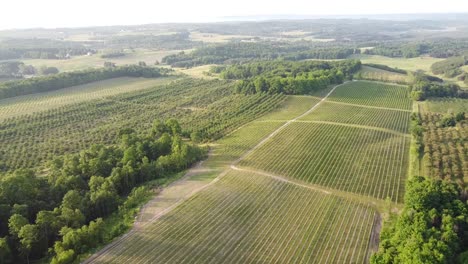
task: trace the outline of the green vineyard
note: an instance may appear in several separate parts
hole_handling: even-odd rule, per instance
[[[369,206],[358,204],[317,191],[313,191],[256,174],[242,173],[231,171],[205,190],[154,222],[135,232],[129,237],[92,261],[94,263],[120,263],[124,262],[141,263],[279,263],[365,263],[371,229],[374,221],[375,213]]]
[[[411,102],[404,87],[365,82],[351,82],[337,87],[324,103],[320,104],[314,111],[294,122],[240,162],[240,166],[274,173],[276,175],[290,177],[302,181],[334,189],[370,196],[381,199],[389,198],[397,202],[402,201],[403,195],[404,180],[406,176],[408,164],[408,152],[410,140],[408,132],[410,112],[405,109],[410,108]],[[394,109],[381,109],[377,107],[394,107]],[[369,100],[375,105],[370,107]],[[380,88],[383,92],[377,95]],[[365,105],[356,105],[361,102]]]

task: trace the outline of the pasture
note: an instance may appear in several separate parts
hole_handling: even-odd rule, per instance
[[[404,58],[393,58],[384,56],[376,55],[367,55],[361,54],[359,55],[352,55],[351,58],[360,59],[362,63],[369,63],[386,65],[395,68],[412,71],[421,70],[428,73],[432,72],[430,68],[433,63],[443,60],[443,59],[428,57]]]

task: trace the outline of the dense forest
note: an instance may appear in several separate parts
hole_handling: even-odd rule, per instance
[[[174,67],[190,67],[208,64],[229,64],[252,61],[253,60],[271,60],[280,59],[293,60],[316,59],[343,59],[354,53],[358,53],[361,51],[350,46],[346,45],[339,46],[308,42],[301,41],[293,43],[287,42],[263,41],[261,42],[235,42],[224,44],[212,45],[199,48],[190,53],[182,53],[166,56],[161,62],[169,64]]]
[[[0,60],[23,59],[65,59],[72,56],[84,55],[90,53],[95,53],[96,51],[78,42],[55,40],[43,38],[25,39],[7,39],[0,42]]]
[[[49,76],[33,78],[15,81],[0,83],[0,99],[40,92],[50,91],[64,88],[76,85],[84,84],[96,81],[125,76],[132,77],[140,77],[151,78],[165,76],[172,70],[161,68],[157,68],[133,65],[128,66],[110,67],[98,69],[92,69],[80,71],[62,73]]]
[[[381,236],[379,251],[371,257],[371,263],[382,264],[387,263],[465,263],[468,259],[468,251],[461,254],[457,262],[456,257],[460,250],[466,249],[468,238],[465,233],[468,227],[467,222],[468,207],[461,197],[461,190],[456,184],[438,180],[429,179],[419,176],[415,176],[407,181],[404,208],[398,216],[394,215],[390,220],[385,223]]]
[[[182,129],[176,120],[171,119],[164,122],[157,120],[153,123],[151,133],[144,136],[138,136],[133,129],[121,129],[119,143],[112,146],[95,145],[76,154],[59,157],[49,162],[47,177],[40,177],[30,170],[21,170],[8,174],[0,179],[0,205],[1,209],[0,222],[0,263],[18,263],[49,256],[53,257],[51,263],[69,263],[81,254],[126,231],[125,218],[132,219],[135,207],[144,189],[135,188],[146,182],[166,177],[186,168],[206,155],[206,150],[182,141],[180,134]],[[105,218],[111,215],[120,219],[116,225],[110,227]],[[48,247],[54,248],[48,253]]]
[[[467,40],[438,39],[430,41],[428,41],[391,42],[379,44],[372,49],[367,49],[363,52],[366,54],[380,55],[390,57],[395,57],[412,58],[427,54],[432,57],[439,58],[445,58],[462,55],[468,48],[468,44]]]
[[[223,70],[215,67],[213,71],[221,71],[220,76],[225,79],[235,79],[240,80],[235,87],[237,93],[250,94],[266,92],[272,94],[280,93],[289,94],[308,94],[328,87],[329,85],[342,83],[346,79],[351,79],[353,73],[357,72],[361,66],[360,60],[348,60],[336,62],[316,61],[296,62],[284,61],[261,62],[229,66]]]

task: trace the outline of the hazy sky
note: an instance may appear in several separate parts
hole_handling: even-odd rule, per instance
[[[234,0],[228,1],[222,0],[117,0],[6,0],[0,0],[0,29],[38,27],[69,27],[103,25],[114,25],[171,22],[200,22],[219,21],[221,17],[230,16],[271,15],[313,15],[370,14],[412,13],[425,13],[468,12],[468,0],[393,0],[389,1],[371,0],[271,0]]]

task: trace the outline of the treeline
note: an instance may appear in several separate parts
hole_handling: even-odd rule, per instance
[[[463,72],[460,67],[461,67],[468,64],[468,57],[466,56],[457,56],[459,57],[454,57],[448,58],[442,61],[434,63],[431,67],[431,71],[435,74],[444,74],[444,76],[449,77],[449,78],[454,77],[463,73]]]
[[[225,79],[236,79],[240,80],[235,87],[236,93],[251,94],[264,92],[274,94],[278,93],[293,94],[308,94],[325,88],[329,85],[342,83],[344,79],[351,78],[353,73],[357,72],[361,67],[361,62],[357,60],[346,60],[337,62],[315,61],[298,62],[282,61],[271,61],[261,62],[239,65],[235,65],[228,67],[221,72],[220,76]]]
[[[466,248],[467,237],[465,233],[467,229],[467,218],[468,208],[466,203],[460,198],[461,190],[456,184],[445,181],[429,179],[420,176],[416,176],[407,181],[404,207],[399,216],[393,215],[385,225],[381,233],[379,250],[371,258],[371,263],[379,264],[402,263],[467,263],[468,257],[468,252],[463,253],[456,259],[457,254]]]
[[[65,59],[71,56],[86,55],[88,52],[95,53],[96,51],[87,47],[78,42],[53,40],[51,39],[36,38],[34,39],[7,39],[0,42],[0,60],[23,59]]]
[[[170,119],[165,122],[155,121],[149,134],[140,136],[131,129],[121,129],[119,143],[111,146],[95,145],[79,153],[54,159],[48,165],[46,177],[36,175],[31,171],[22,170],[7,175],[0,179],[0,263],[25,263],[32,259],[52,257],[52,263],[71,263],[80,255],[121,234],[128,227],[123,220],[131,221],[134,216],[135,209],[145,198],[145,189],[136,187],[146,182],[167,177],[183,170],[206,156],[206,150],[184,142],[180,136],[181,128],[176,120]],[[106,223],[106,217],[112,216],[116,219],[110,223]]]
[[[293,60],[316,59],[343,59],[354,53],[358,53],[361,51],[345,45],[337,46],[319,44],[310,42],[299,42],[295,43],[287,42],[280,42],[265,41],[261,42],[233,42],[224,44],[212,45],[199,48],[189,54],[181,52],[181,53],[164,57],[162,62],[170,65],[174,67],[182,67],[186,68],[200,65],[213,64],[232,64],[249,62],[253,60],[274,60],[278,59]]]
[[[402,74],[407,74],[408,72],[406,70],[395,68],[390,67],[386,65],[377,64],[369,63],[365,63],[367,64],[363,64],[363,65],[379,69],[391,72]]]
[[[465,53],[468,49],[468,42],[465,40],[439,39],[440,40],[405,43],[407,42],[399,42],[383,43],[378,45],[372,49],[368,49],[364,51],[365,54],[380,55],[390,57],[398,57],[411,58],[426,54],[432,57],[439,58],[446,58],[454,56],[459,56]]]
[[[410,85],[411,91],[411,96],[414,100],[419,101],[423,101],[429,97],[451,97],[468,98],[468,92],[460,88],[460,86],[456,84],[437,82],[441,79],[436,78],[432,78],[426,75],[420,75],[416,74],[412,85]]]
[[[148,78],[159,77],[167,75],[170,71],[169,69],[148,67],[133,65],[113,67],[98,69],[92,69],[80,71],[62,73],[50,76],[32,78],[16,81],[12,81],[0,83],[0,99],[40,92],[50,91],[88,83],[96,81],[125,76],[132,77],[143,77]]]

